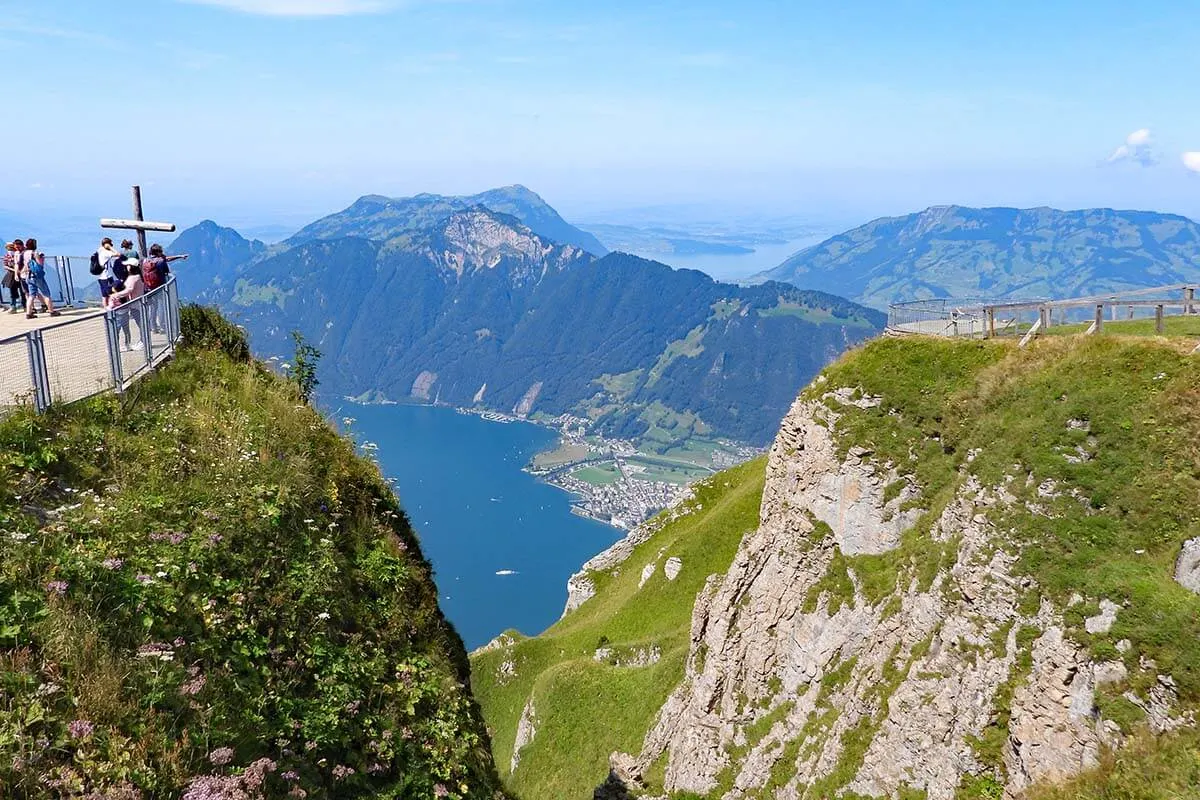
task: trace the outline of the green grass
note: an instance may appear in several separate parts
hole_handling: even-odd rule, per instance
[[[285,382],[248,359],[244,338],[214,314],[190,308],[184,314],[185,350],[126,397],[106,395],[39,415],[20,410],[0,420],[0,792],[13,800],[72,796],[178,798],[197,776],[231,779],[260,758],[276,765],[266,788],[271,797],[288,793],[282,773],[294,769],[307,796],[428,798],[439,784],[454,797],[491,798],[498,785],[475,704],[464,686],[469,668],[461,642],[440,613],[430,571],[412,529],[380,474]],[[229,766],[213,766],[209,753],[230,747]],[[353,768],[353,776],[335,780],[336,767]]]
[[[510,763],[517,722],[530,695],[534,697],[539,722],[536,740],[522,751],[521,765],[508,784],[525,800],[587,800],[607,774],[608,757],[613,751],[640,752],[642,740],[663,702],[682,678],[689,645],[690,620],[696,596],[708,576],[726,571],[743,535],[756,527],[766,459],[759,459],[712,477],[698,486],[691,512],[667,524],[644,544],[615,573],[594,574],[597,595],[537,638],[520,640],[510,651],[490,651],[472,657],[472,686],[493,736],[493,749],[503,774]],[[592,655],[601,641],[616,648],[661,647],[661,661],[650,667],[615,667],[594,662]],[[665,580],[660,564],[672,555],[682,558],[683,568],[675,582]],[[658,570],[642,589],[637,589],[642,569],[662,552]],[[498,678],[499,665],[509,658],[516,664],[516,678]]]
[[[1126,336],[1158,336],[1153,317],[1146,319],[1124,320],[1112,321],[1106,318],[1102,333]],[[1200,337],[1200,315],[1164,317],[1164,328],[1162,336],[1171,337]],[[1052,326],[1043,333],[1049,336],[1062,336],[1083,333],[1090,326],[1090,322],[1057,326]]]
[[[598,465],[588,465],[571,473],[573,477],[596,486],[611,485],[619,480],[620,474],[614,464],[606,463]]]

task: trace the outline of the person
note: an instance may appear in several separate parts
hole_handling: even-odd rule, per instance
[[[8,241],[5,245],[5,253],[3,259],[3,288],[8,289],[10,297],[10,314],[20,313],[25,307],[27,302],[25,286],[21,278],[16,252],[16,244]]]
[[[94,256],[94,262],[100,265],[101,271],[98,278],[102,299],[102,307],[109,308],[109,298],[116,289],[117,280],[114,270],[114,260],[121,257],[119,252],[115,249],[111,238],[104,237]]]
[[[141,277],[146,292],[151,293],[166,283],[170,270],[169,264],[174,261],[188,259],[188,254],[167,256],[162,246],[156,243],[149,248],[149,257],[142,262]],[[160,304],[157,295],[150,297],[151,332],[162,333],[162,322],[160,312]]]
[[[26,319],[37,318],[34,309],[34,299],[40,298],[52,317],[60,316],[60,312],[55,309],[50,294],[45,272],[45,255],[37,250],[37,241],[31,238],[26,241],[23,256],[23,270],[27,288],[27,308]]]
[[[145,337],[138,305],[130,302],[144,296],[144,285],[141,278],[141,267],[136,258],[130,258],[125,263],[128,273],[122,289],[110,295],[111,304],[109,313],[116,315],[120,331],[123,335],[124,349],[130,351],[142,348]],[[132,317],[139,331],[139,340],[131,344],[129,320]]]

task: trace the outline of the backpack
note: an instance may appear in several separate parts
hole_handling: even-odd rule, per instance
[[[128,270],[124,263],[124,257],[117,255],[109,258],[105,267],[111,271],[116,280],[123,283],[128,277]]]
[[[41,279],[45,277],[45,272],[44,255],[37,253],[26,251],[26,256],[29,273],[31,277]]]
[[[104,270],[103,266],[100,261],[98,253],[94,252],[91,254],[89,270],[92,275],[97,276],[101,275]]]
[[[147,293],[161,285],[163,281],[163,274],[159,266],[166,260],[158,257],[155,257],[144,260],[142,266],[142,279]]]

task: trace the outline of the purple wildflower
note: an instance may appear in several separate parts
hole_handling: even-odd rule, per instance
[[[284,780],[291,782],[299,780],[299,774],[293,770],[289,770],[283,773],[279,776]]]
[[[339,764],[334,767],[332,771],[333,777],[337,780],[341,780],[356,773],[353,768]]]
[[[440,783],[435,785],[434,790],[434,796],[437,798],[443,798],[449,796],[449,790],[442,784]]]
[[[223,536],[220,534],[213,534],[208,537],[208,543],[210,547],[215,545],[219,543],[223,540]]]
[[[202,691],[206,684],[206,678],[202,674],[180,685],[179,692],[181,696],[190,697],[197,695]]]
[[[138,574],[134,579],[140,584],[145,585],[153,583],[154,581],[152,577],[148,575],[144,574]]]
[[[187,642],[181,637],[177,637],[173,642],[173,647],[180,648],[186,646]]]
[[[223,766],[227,765],[232,761],[234,754],[233,748],[228,747],[221,747],[211,752],[209,756],[210,762],[215,766]]]
[[[177,545],[183,542],[187,538],[187,534],[182,532],[174,532],[169,535],[168,540],[173,545]]]
[[[68,724],[68,732],[73,739],[84,739],[88,738],[93,734],[95,727],[93,723],[84,719],[77,719]]]
[[[64,595],[69,587],[69,584],[64,581],[56,580],[47,583],[45,587],[47,591],[53,594],[61,596]]]
[[[106,558],[102,563],[102,566],[109,570],[117,570],[121,568],[124,563],[123,559],[117,558]]]

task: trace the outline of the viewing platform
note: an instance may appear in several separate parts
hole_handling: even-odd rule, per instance
[[[28,404],[42,411],[53,403],[69,403],[107,390],[124,391],[137,379],[171,355],[179,339],[179,299],[174,277],[163,286],[127,303],[111,314],[96,306],[60,305],[60,297],[54,297],[58,317],[40,311],[35,319],[27,319],[24,313],[9,314],[6,306],[0,314],[0,410]]]
[[[890,335],[924,335],[977,338],[1018,337],[1022,346],[1037,336],[1053,332],[1095,334],[1104,332],[1107,324],[1115,330],[1130,329],[1131,321],[1141,321],[1136,330],[1153,325],[1153,332],[1159,335],[1200,335],[1200,302],[1196,297],[1197,284],[1174,284],[1106,294],[1056,300],[990,301],[975,299],[936,298],[895,303],[889,306],[886,332]]]

